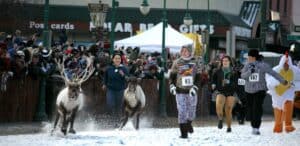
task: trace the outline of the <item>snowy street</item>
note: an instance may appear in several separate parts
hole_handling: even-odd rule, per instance
[[[294,125],[297,129],[296,131],[288,134],[284,132],[281,134],[275,134],[272,132],[273,126],[273,121],[263,121],[261,128],[261,136],[251,135],[251,129],[248,122],[244,125],[237,125],[235,122],[232,128],[232,133],[226,133],[226,126],[220,130],[215,126],[203,127],[194,127],[194,134],[190,134],[188,139],[179,139],[179,128],[146,128],[142,127],[139,131],[133,129],[130,122],[122,131],[106,129],[102,130],[101,129],[93,131],[79,131],[77,134],[64,136],[57,131],[52,137],[49,132],[51,128],[50,124],[46,125],[44,132],[33,134],[18,135],[0,136],[0,146],[77,146],[148,146],[197,146],[202,145],[206,146],[208,145],[212,146],[217,145],[217,146],[224,145],[251,146],[255,145],[268,146],[279,146],[283,145],[292,146],[297,146],[300,142],[300,121],[295,121]]]

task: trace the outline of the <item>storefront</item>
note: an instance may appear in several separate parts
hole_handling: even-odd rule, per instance
[[[61,30],[66,30],[68,35],[68,39],[71,40],[85,42],[93,42],[92,37],[91,28],[93,28],[90,22],[88,7],[79,6],[50,6],[49,13],[49,27],[52,31],[53,39],[56,40]],[[210,11],[210,48],[213,50],[220,50],[224,51],[226,47],[226,34],[228,30],[232,31],[235,35],[236,41],[236,45],[237,50],[242,50],[247,49],[247,44],[246,46],[247,39],[251,37],[251,29],[242,21],[240,17],[213,10],[214,11]],[[144,16],[140,13],[138,8],[116,8],[116,24],[115,31],[117,40],[136,34],[137,31],[143,31],[150,28],[161,21],[162,17],[162,9],[151,9],[150,13],[146,16]],[[26,5],[13,9],[18,9],[18,11],[11,11],[19,14],[11,14],[11,16],[17,16],[19,18],[11,19],[15,17],[8,18],[9,20],[1,22],[0,26],[0,31],[11,33],[18,29],[22,30],[23,35],[29,36],[35,32],[39,31],[41,32],[44,27],[43,20],[43,5]],[[200,33],[207,28],[208,12],[205,10],[190,10],[189,12],[193,19],[193,25],[188,27],[183,24],[183,20],[186,10],[178,9],[167,9],[167,15],[168,23],[177,30],[183,33],[192,32],[190,31]],[[111,31],[111,24],[110,22],[111,8],[108,13],[104,27]]]

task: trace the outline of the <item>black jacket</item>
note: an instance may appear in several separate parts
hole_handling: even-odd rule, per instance
[[[216,85],[215,90],[219,90],[218,91],[226,96],[232,96],[236,90],[237,89],[238,77],[237,73],[231,70],[229,73],[225,74],[224,73],[222,69],[218,69],[213,75],[212,85],[213,84],[215,84]]]

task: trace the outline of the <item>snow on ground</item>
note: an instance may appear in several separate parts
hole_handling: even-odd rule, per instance
[[[284,145],[289,146],[297,146],[300,142],[300,121],[294,122],[294,126],[298,129],[296,131],[288,134],[284,132],[281,134],[275,134],[272,132],[273,126],[273,122],[269,121],[263,121],[261,128],[261,135],[251,135],[251,129],[248,122],[246,125],[240,125],[234,124],[232,127],[232,133],[226,133],[226,126],[220,130],[215,126],[205,127],[194,127],[194,133],[190,135],[188,139],[182,139],[178,138],[180,134],[178,128],[142,128],[138,131],[134,130],[132,126],[128,126],[129,124],[121,131],[112,129],[112,130],[107,129],[103,130],[100,129],[96,131],[81,131],[74,135],[63,136],[61,133],[57,133],[52,136],[48,132],[44,132],[36,134],[0,136],[0,146],[203,146],[242,146],[280,146]]]

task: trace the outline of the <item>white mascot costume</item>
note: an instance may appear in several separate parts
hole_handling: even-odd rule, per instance
[[[275,79],[272,76],[268,75],[266,77],[268,92],[272,97],[272,104],[274,111],[275,123],[273,131],[275,133],[281,133],[283,128],[283,121],[285,121],[285,131],[287,132],[291,132],[295,130],[295,129],[292,124],[293,107],[293,103],[295,95],[295,91],[300,90],[300,70],[297,66],[293,66],[291,58],[287,53],[283,56],[282,56],[280,61],[278,65],[273,68],[273,70],[280,74],[285,80],[289,82],[289,84],[287,85],[283,85],[281,84]]]

